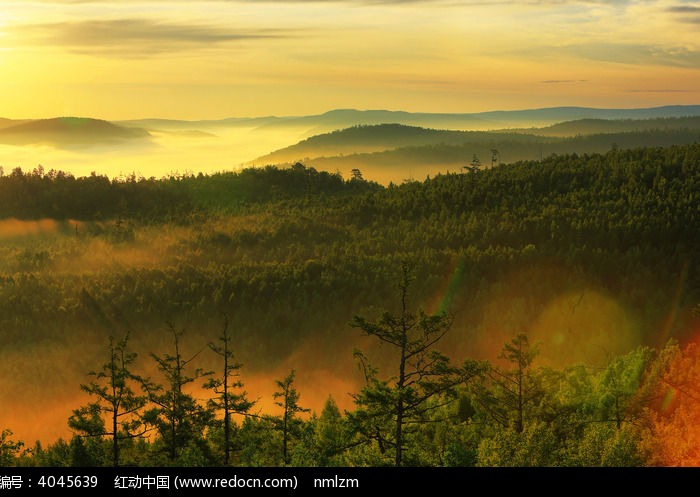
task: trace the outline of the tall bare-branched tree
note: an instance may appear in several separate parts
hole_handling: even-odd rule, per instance
[[[220,344],[208,343],[209,348],[223,360],[221,376],[209,378],[204,387],[212,390],[216,396],[208,401],[210,409],[223,413],[224,457],[224,464],[229,466],[233,435],[232,430],[232,415],[247,415],[256,402],[248,399],[247,392],[243,389],[244,385],[240,377],[241,363],[236,361],[232,350],[228,316],[224,315],[223,329],[219,339]]]
[[[452,319],[447,313],[427,314],[422,310],[413,313],[408,306],[409,287],[413,279],[409,266],[403,263],[401,280],[399,284],[400,298],[400,309],[397,315],[386,311],[377,321],[369,321],[363,317],[355,316],[350,325],[392,347],[397,355],[397,370],[395,375],[385,380],[377,379],[378,370],[371,366],[362,352],[355,352],[365,375],[366,384],[354,398],[357,409],[348,416],[355,430],[369,440],[376,440],[382,453],[390,447],[394,448],[394,463],[397,467],[402,465],[406,440],[406,429],[439,407],[452,400],[457,386],[468,381],[478,374],[480,365],[473,361],[465,361],[461,367],[452,366],[447,356],[435,349],[451,327]]]
[[[151,355],[167,383],[166,387],[149,381],[145,386],[149,399],[155,406],[147,411],[146,420],[156,428],[165,447],[170,461],[175,461],[183,450],[191,444],[203,446],[203,433],[213,418],[213,413],[200,404],[192,394],[186,391],[185,387],[199,379],[213,373],[199,368],[194,369],[192,373],[188,373],[199,351],[187,359],[182,353],[180,340],[185,331],[176,329],[172,323],[168,322],[168,327],[173,339],[174,354],[166,353],[161,356],[152,353]]]
[[[110,336],[108,350],[109,358],[100,371],[92,371],[88,374],[95,379],[87,384],[81,384],[79,387],[97,400],[74,410],[68,421],[69,427],[86,437],[109,437],[111,441],[111,457],[114,467],[120,466],[120,447],[124,441],[145,436],[149,429],[145,423],[142,414],[149,397],[138,393],[143,382],[141,377],[133,373],[131,369],[138,355],[128,350],[128,333],[119,341]]]

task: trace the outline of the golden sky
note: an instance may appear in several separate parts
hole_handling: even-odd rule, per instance
[[[146,118],[211,119],[227,117],[317,114],[336,108],[407,110],[417,112],[472,112],[546,107],[566,105],[621,108],[700,103],[700,0],[532,0],[525,2],[493,0],[217,0],[117,0],[0,0],[0,117],[33,118],[72,115],[110,119]]]

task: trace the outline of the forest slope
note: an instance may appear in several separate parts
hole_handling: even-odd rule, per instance
[[[269,394],[274,378],[293,368],[307,404],[318,409],[331,393],[342,407],[352,407],[348,394],[362,383],[352,352],[359,344],[381,368],[390,366],[394,357],[369,343],[347,325],[354,314],[374,315],[397,306],[396,284],[402,262],[411,262],[418,283],[410,293],[411,304],[431,312],[448,311],[455,318],[444,344],[453,359],[476,358],[495,359],[499,350],[516,332],[526,331],[540,349],[539,364],[555,367],[587,364],[597,368],[641,345],[661,346],[671,337],[685,342],[697,328],[700,285],[697,256],[700,252],[700,145],[611,150],[605,154],[559,155],[384,187],[366,180],[348,179],[298,164],[291,168],[269,167],[215,175],[111,181],[98,175],[80,179],[56,172],[15,170],[0,177],[0,328],[5,346],[0,351],[1,405],[13,404],[13,419],[0,418],[0,426],[11,426],[23,439],[50,438],[65,431],[65,417],[48,417],[64,411],[104,349],[106,337],[129,332],[135,349],[145,357],[170,346],[167,322],[187,331],[182,346],[196,352],[219,335],[224,313],[236,335],[236,354],[246,366],[246,384],[262,396]],[[201,355],[201,367],[211,369],[210,356]]]

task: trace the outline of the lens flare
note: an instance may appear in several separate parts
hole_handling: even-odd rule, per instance
[[[678,392],[675,388],[670,388],[664,395],[660,405],[660,409],[663,414],[670,411],[674,405],[674,400],[676,400]]]
[[[661,331],[657,342],[658,346],[663,346],[667,341],[671,335],[675,325],[677,322],[681,299],[688,272],[688,263],[686,262],[679,273],[678,282],[673,297],[670,302],[669,311]]]
[[[461,260],[453,262],[448,272],[448,276],[441,287],[427,307],[427,310],[434,313],[441,313],[449,311],[452,306],[455,297],[463,281],[465,273],[466,263],[462,258]]]
[[[582,290],[565,294],[551,300],[531,327],[529,335],[532,344],[538,344],[541,351],[537,361],[542,365],[557,367],[579,364],[605,366],[611,357],[625,354],[641,343],[639,327],[634,318],[619,304],[613,298],[598,291],[589,289]]]

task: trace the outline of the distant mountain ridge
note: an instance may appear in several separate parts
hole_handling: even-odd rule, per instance
[[[245,127],[262,131],[280,129],[297,130],[303,138],[360,125],[393,124],[444,130],[458,130],[487,131],[509,129],[523,129],[555,125],[562,122],[586,119],[602,119],[606,120],[671,118],[700,116],[700,105],[673,105],[659,107],[620,109],[577,107],[557,107],[519,110],[500,110],[472,113],[434,113],[381,110],[335,109],[317,115],[287,116],[230,117],[221,119],[199,120],[187,120],[152,118],[110,121],[85,117],[60,117],[45,119],[0,119],[0,131],[9,135],[29,135],[34,134],[74,137],[87,134],[120,138],[146,137],[149,131],[170,130],[206,131],[214,127]]]
[[[700,116],[700,104],[687,106],[669,106],[650,108],[628,109],[603,109],[580,107],[560,107],[507,111],[494,111],[475,113],[414,113],[401,111],[337,109],[319,115],[294,118],[283,118],[263,124],[264,128],[297,128],[306,132],[309,136],[357,125],[393,123],[438,129],[486,131],[498,129],[547,126],[564,121],[584,119],[640,119]]]
[[[637,119],[613,119],[587,118],[578,120],[562,122],[541,128],[523,130],[541,136],[572,136],[584,134],[618,133],[623,132],[633,132],[645,130],[692,129],[700,129],[700,116],[683,116],[679,117],[668,117]]]
[[[700,105],[671,105],[658,107],[622,109],[606,108],[572,107],[556,107],[525,110],[503,111],[493,111],[478,113],[477,115],[486,119],[500,120],[516,118],[526,121],[548,120],[560,122],[564,121],[586,119],[643,119],[696,116],[700,115]]]
[[[316,115],[288,116],[230,117],[221,119],[188,120],[166,119],[103,120],[86,117],[57,117],[46,119],[0,119],[0,144],[18,146],[44,145],[84,152],[95,146],[119,147],[123,154],[138,155],[155,147],[165,153],[177,143],[179,161],[171,167],[189,169],[193,160],[178,151],[197,147],[218,148],[224,157],[226,144],[236,147],[227,167],[264,162],[281,163],[299,159],[378,153],[400,148],[421,146],[434,147],[479,142],[481,146],[474,153],[483,154],[491,148],[498,148],[503,153],[504,161],[508,159],[508,147],[502,143],[523,143],[533,139],[526,135],[538,135],[538,140],[592,133],[618,133],[643,129],[652,124],[660,129],[679,128],[679,120],[684,120],[690,130],[695,128],[695,118],[700,117],[700,105],[675,105],[646,108],[616,109],[577,107],[558,107],[517,110],[500,110],[471,113],[436,113],[378,109],[374,110],[336,109]],[[351,128],[357,129],[322,139],[314,137]],[[362,126],[383,126],[370,131]],[[202,139],[211,140],[211,146],[200,143]],[[688,136],[683,136],[682,143],[688,142]]]
[[[233,126],[255,128],[261,130],[272,130],[276,129],[297,130],[302,138],[359,125],[385,124],[392,123],[438,129],[463,130],[478,130],[482,131],[509,128],[519,128],[549,126],[560,122],[584,119],[644,119],[700,116],[700,105],[674,105],[646,108],[618,109],[578,107],[558,107],[518,110],[493,111],[472,113],[430,113],[384,110],[335,109],[318,115],[293,116],[234,117],[216,120],[198,120],[192,121],[160,119],[147,119],[120,121],[114,122],[125,127],[159,128],[168,129],[187,128],[192,129],[212,127]]]

